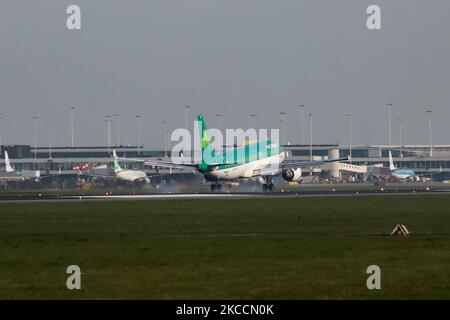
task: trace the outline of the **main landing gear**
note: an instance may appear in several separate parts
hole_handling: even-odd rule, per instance
[[[266,182],[263,185],[263,192],[272,192],[274,191],[274,187],[272,179],[272,176],[266,176],[265,178]]]
[[[211,192],[214,193],[220,193],[222,190],[222,185],[217,183],[213,183],[215,184],[211,184]]]

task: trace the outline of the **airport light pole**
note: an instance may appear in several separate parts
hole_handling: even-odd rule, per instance
[[[346,115],[348,119],[349,133],[349,152],[350,160],[351,162],[352,156],[352,113],[347,113]]]
[[[75,107],[71,107],[69,108],[70,112],[71,129],[71,147],[74,148],[74,112],[76,108]]]
[[[426,112],[428,116],[428,127],[429,149],[429,157],[433,157],[432,140],[432,122],[431,120],[432,110],[428,109],[430,110],[426,110]]]
[[[0,118],[0,149],[2,145],[2,137],[3,123],[3,119],[4,119],[1,115]]]
[[[391,115],[392,103],[388,103],[390,104],[386,104],[388,111],[388,138],[389,150],[390,150],[392,145],[391,136]]]
[[[286,115],[286,113],[284,112],[280,112],[280,122],[282,134],[281,143],[283,146],[285,143],[285,124],[284,115]]]
[[[280,128],[281,134],[280,145],[283,145],[283,128],[282,130],[283,126],[283,120],[280,116]]]
[[[188,105],[187,105],[183,106],[183,107],[185,111],[185,128],[188,132],[189,131],[188,128],[188,109],[191,107]],[[185,152],[188,146],[188,144],[187,140],[186,140],[184,148],[184,150]]]
[[[49,146],[49,159],[53,158],[52,157],[52,126],[51,122],[47,122],[46,124],[48,128],[48,132]]]
[[[312,119],[312,113],[309,113],[310,125],[310,158],[311,162],[313,160],[312,151],[313,134],[313,130],[312,128],[313,124]]]
[[[256,114],[250,114],[250,116],[252,123],[252,128],[256,130]]]
[[[404,118],[400,117],[397,119],[399,122],[399,135],[400,153],[400,157],[403,157],[402,151],[403,147],[403,124]]]
[[[186,130],[188,130],[187,123],[187,114],[190,107],[187,105],[186,105],[182,107],[184,110],[184,116],[185,126]]]
[[[32,117],[34,124],[34,158],[36,161],[37,157],[37,126],[38,116],[34,116]]]
[[[116,128],[116,133],[117,143],[117,147],[121,146],[120,145],[120,114],[116,113],[114,115],[116,122],[115,120]]]
[[[220,132],[221,130],[221,120],[220,122],[222,115],[223,114],[216,114],[215,117],[216,115],[217,124],[217,128]],[[192,150],[190,154],[192,157]]]
[[[105,115],[105,120],[107,123],[107,132],[108,150],[108,154],[110,154],[111,140],[111,115]]]
[[[140,141],[141,137],[140,128],[140,123],[142,116],[141,114],[137,114],[135,117],[136,119],[137,137],[137,147],[138,157],[140,154],[140,146],[141,142]]]
[[[302,145],[304,144],[303,131],[303,114],[304,112],[305,106],[303,103],[302,105],[298,105],[300,112],[300,141],[300,145]]]
[[[168,121],[164,120],[162,122],[163,127],[164,141],[164,157],[167,157],[167,122]]]

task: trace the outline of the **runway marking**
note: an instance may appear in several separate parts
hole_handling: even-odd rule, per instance
[[[174,200],[203,199],[224,199],[228,200],[237,199],[259,199],[292,198],[330,197],[347,197],[374,196],[403,196],[426,195],[436,195],[449,194],[450,190],[432,190],[428,191],[389,191],[381,192],[377,191],[373,192],[332,192],[326,193],[320,192],[316,192],[303,193],[299,192],[259,193],[223,193],[219,194],[213,193],[195,193],[153,194],[131,195],[74,195],[60,196],[56,195],[30,196],[25,197],[17,196],[8,196],[0,197],[0,203],[14,203],[37,202],[64,202],[87,201],[134,201],[157,200]]]

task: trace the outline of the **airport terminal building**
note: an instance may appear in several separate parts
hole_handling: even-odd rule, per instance
[[[327,159],[331,153],[342,157],[352,154],[352,164],[359,165],[378,165],[389,166],[388,150],[391,150],[397,167],[409,168],[419,173],[425,173],[431,171],[440,173],[436,175],[435,180],[445,180],[450,178],[450,145],[433,145],[430,157],[430,147],[426,145],[413,145],[395,146],[379,145],[353,146],[350,151],[349,146],[341,146],[334,144],[327,145],[286,145],[285,149],[289,152],[288,160],[310,160],[312,155],[313,160]],[[56,147],[52,148],[42,147],[34,148],[28,145],[13,145],[9,146],[1,146],[1,154],[0,163],[4,165],[4,151],[8,152],[11,161],[17,170],[39,170],[43,172],[55,174],[71,174],[75,173],[72,167],[89,163],[96,165],[111,164],[111,150],[115,150],[120,157],[142,159],[168,159],[169,153],[163,150],[136,146],[86,147]],[[126,167],[145,170],[149,172],[155,171],[151,168],[145,168],[142,163],[135,162],[126,163]],[[329,170],[314,168],[314,174],[326,177],[330,176]],[[331,175],[336,176],[336,171]]]

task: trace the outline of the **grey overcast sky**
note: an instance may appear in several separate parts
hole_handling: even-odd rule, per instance
[[[386,103],[392,103],[392,141],[398,143],[398,117],[404,117],[404,143],[427,143],[426,107],[433,109],[433,143],[450,143],[450,1],[446,0],[208,0],[84,0],[2,0],[0,8],[0,114],[3,118],[3,142],[10,144],[33,144],[33,115],[39,115],[38,145],[48,145],[46,122],[53,123],[54,145],[65,146],[70,144],[70,120],[68,107],[75,106],[75,144],[84,146],[105,145],[107,140],[105,114],[121,113],[121,143],[135,144],[136,140],[135,114],[143,114],[142,141],[148,147],[159,147],[163,145],[162,119],[168,120],[170,129],[184,127],[184,112],[180,106],[190,104],[189,116],[193,120],[196,113],[204,113],[209,127],[216,126],[216,113],[223,114],[222,128],[251,127],[250,113],[257,114],[257,127],[270,128],[279,127],[279,111],[287,112],[287,140],[294,144],[299,141],[299,113],[296,105],[304,103],[313,114],[313,143],[348,143],[345,112],[353,112],[353,144],[387,143],[387,122]],[[82,30],[70,32],[66,27],[66,7],[72,4],[80,5],[82,14]],[[374,3],[381,7],[382,30],[369,31],[366,26],[366,8]],[[305,116],[305,141],[309,141],[308,121]]]

